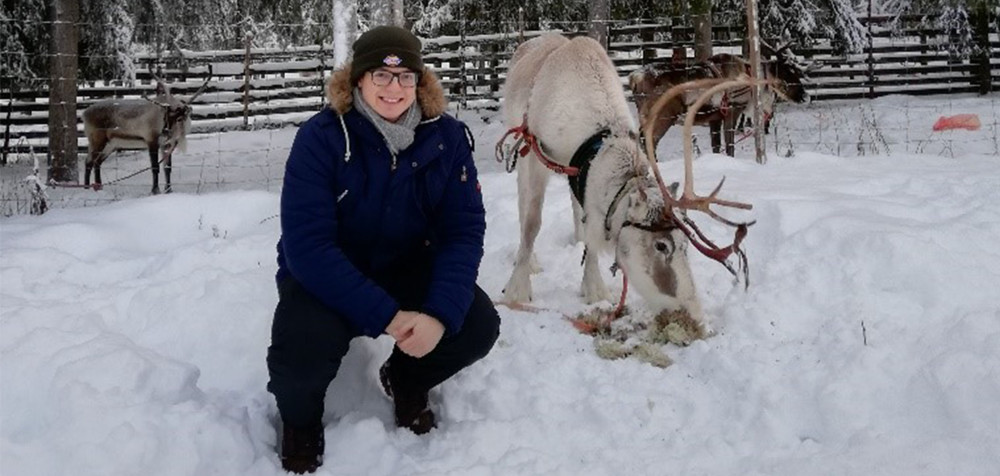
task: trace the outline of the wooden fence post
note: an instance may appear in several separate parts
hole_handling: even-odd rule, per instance
[[[9,98],[4,129],[4,140],[2,150],[2,156],[0,156],[0,166],[4,166],[8,164],[8,158],[10,138],[11,121],[10,121],[13,109],[14,93],[13,81],[10,81]]]
[[[52,10],[52,25],[49,92],[49,116],[48,120],[50,165],[47,176],[50,181],[75,183],[79,181],[78,160],[78,141],[76,108],[77,104],[78,40],[79,4],[78,0],[55,0]]]
[[[642,48],[641,64],[645,65],[652,62],[656,57],[656,50],[653,48]],[[653,43],[655,36],[655,31],[651,29],[640,30],[640,39],[642,43]]]
[[[691,17],[694,27],[694,57],[696,62],[705,62],[712,54],[713,47],[711,12],[712,2],[707,0],[690,1]],[[756,11],[756,4],[754,8]]]
[[[867,23],[868,43],[867,67],[868,73],[868,93],[869,99],[875,99],[875,75],[873,49],[872,22],[873,23],[872,15],[873,9],[873,5],[872,0],[868,0],[867,11],[868,19]]]
[[[990,29],[990,10],[986,0],[980,0],[976,2],[972,19],[975,37],[976,50],[972,58],[972,62],[977,66],[974,70],[974,82],[978,83],[979,89],[979,94],[984,95],[989,94],[992,90],[992,84],[990,58],[990,41],[989,37]]]
[[[251,82],[251,72],[250,68],[251,60],[251,48],[252,36],[248,34],[245,38],[244,74],[243,99],[243,129],[249,129],[249,111]]]
[[[500,62],[498,57],[498,53],[501,47],[500,42],[496,42],[491,45],[491,55],[489,72],[491,70],[489,91],[491,92],[491,97],[496,98],[497,95],[495,93],[499,92],[499,75],[497,74]]]
[[[752,78],[756,81],[762,79],[760,53],[760,40],[758,31],[757,0],[747,0],[747,34],[749,41],[749,55]],[[756,162],[760,164],[766,163],[765,143],[763,121],[763,114],[761,100],[762,85],[756,83],[751,89],[751,100],[754,105],[753,123],[754,127],[755,149]]]
[[[319,60],[319,64],[318,71],[320,95],[321,99],[321,104],[325,106],[326,104],[326,95],[324,94],[325,82],[325,72],[326,68],[325,59],[325,52],[323,46],[322,40],[318,40],[319,48],[318,53]]]
[[[608,21],[610,17],[610,0],[589,0],[588,24],[588,35],[599,43],[607,50],[609,46],[609,40]]]
[[[525,39],[524,36],[525,23],[524,18],[524,10],[523,6],[518,8],[518,21],[519,39],[518,44],[523,43]]]
[[[466,39],[466,24],[464,18],[464,0],[459,0],[459,17],[463,19],[460,24],[460,32],[459,51],[457,57],[460,62],[460,75],[458,83],[460,89],[459,110],[464,110],[467,105],[467,100],[466,96],[467,92],[467,73],[465,53]]]

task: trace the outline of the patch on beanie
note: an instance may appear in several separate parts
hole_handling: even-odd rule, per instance
[[[392,66],[393,67],[398,66],[402,63],[402,59],[394,54],[390,54],[383,59],[383,63],[388,66]]]

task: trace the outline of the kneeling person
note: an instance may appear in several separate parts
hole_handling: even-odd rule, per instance
[[[325,393],[354,337],[388,334],[396,341],[391,355],[381,368],[379,379],[394,403],[396,424],[423,435],[436,425],[428,403],[428,391],[489,353],[499,334],[499,317],[489,297],[475,284],[483,252],[485,214],[471,148],[464,125],[445,113],[446,101],[437,77],[422,64],[420,40],[404,29],[386,26],[367,31],[355,42],[353,62],[334,74],[325,91],[331,106],[300,126],[286,165],[280,208],[282,235],[278,244],[278,300],[267,359],[270,378],[267,389],[274,395],[283,424],[280,453],[283,468],[297,473],[312,472],[321,465],[324,448],[322,418]]]

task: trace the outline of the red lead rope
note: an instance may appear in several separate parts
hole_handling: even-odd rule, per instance
[[[546,156],[542,151],[537,137],[530,133],[527,126],[527,117],[525,113],[523,120],[522,125],[509,129],[499,141],[496,146],[496,157],[498,162],[502,162],[504,158],[503,149],[503,144],[509,136],[513,136],[516,141],[515,144],[519,144],[523,142],[524,144],[516,153],[522,157],[526,156],[530,151],[534,151],[539,160],[548,168],[554,172],[570,176],[575,176],[579,174],[579,170],[577,167],[565,166],[555,162]]]
[[[522,157],[533,151],[542,164],[554,172],[570,176],[576,176],[580,173],[578,167],[566,166],[556,163],[544,154],[541,149],[538,138],[529,132],[527,125],[527,117],[525,113],[521,125],[508,130],[497,143],[495,151],[497,162],[503,162],[505,158],[503,146],[508,137],[512,136],[515,140],[515,146],[523,144],[515,153]],[[580,331],[589,334],[593,334],[600,330],[608,327],[612,321],[623,315],[628,288],[627,274],[622,270],[623,281],[621,297],[615,310],[606,315],[596,324],[585,322],[581,319],[566,317]]]
[[[622,268],[622,292],[617,307],[612,311],[605,315],[596,322],[589,322],[582,317],[572,318],[566,315],[566,317],[576,329],[582,333],[590,335],[596,334],[600,331],[610,327],[611,322],[621,317],[624,313],[625,302],[628,289],[628,279]]]
[[[753,135],[755,129],[751,129],[743,133],[736,141],[736,143],[742,142],[744,140]],[[763,121],[766,125],[770,119],[771,115],[772,114],[766,113],[763,116]]]

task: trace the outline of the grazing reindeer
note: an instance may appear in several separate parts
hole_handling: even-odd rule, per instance
[[[586,36],[569,40],[558,34],[545,34],[520,45],[514,55],[504,87],[503,115],[510,130],[497,145],[498,159],[524,157],[517,169],[520,241],[512,274],[504,289],[505,301],[522,303],[532,299],[530,275],[533,271],[533,248],[541,223],[541,213],[546,185],[552,171],[568,174],[571,188],[576,233],[586,244],[582,293],[588,303],[611,298],[599,271],[598,254],[604,250],[613,253],[617,264],[654,312],[683,311],[703,331],[703,317],[686,254],[688,239],[676,220],[669,218],[668,201],[673,202],[662,183],[649,174],[650,164],[640,146],[634,124],[615,68],[600,44]],[[507,137],[512,134],[519,142],[504,151]]]
[[[716,54],[706,61],[689,67],[666,65],[649,65],[632,73],[629,78],[629,85],[635,101],[643,130],[648,122],[654,120],[653,141],[658,142],[666,132],[686,111],[698,95],[699,91],[689,91],[664,106],[654,119],[650,114],[651,104],[665,91],[678,84],[701,79],[733,79],[750,78],[750,64],[741,57],[729,54]],[[698,111],[695,117],[695,124],[711,126],[712,152],[719,153],[721,149],[721,136],[724,132],[726,155],[734,156],[735,149],[735,129],[737,118],[751,107],[751,92],[749,87],[741,87],[730,92],[718,95]],[[771,81],[765,87],[761,102],[766,126],[773,111],[773,105],[778,95],[794,102],[804,102],[808,97],[802,84],[808,70],[796,64],[785,47],[775,51],[765,47],[765,52],[772,53],[776,60],[764,63],[764,78]]]
[[[88,157],[85,168],[85,185],[90,185],[90,173],[94,171],[94,189],[98,191],[102,187],[100,167],[104,160],[115,150],[145,146],[149,152],[153,180],[151,194],[160,194],[158,182],[160,160],[158,156],[161,149],[163,154],[162,160],[165,176],[165,191],[169,194],[173,151],[178,147],[184,150],[187,132],[190,128],[191,102],[205,90],[211,75],[199,89],[185,102],[172,96],[167,85],[154,75],[157,82],[154,99],[110,99],[100,101],[90,106],[83,112],[84,130],[88,140]]]

